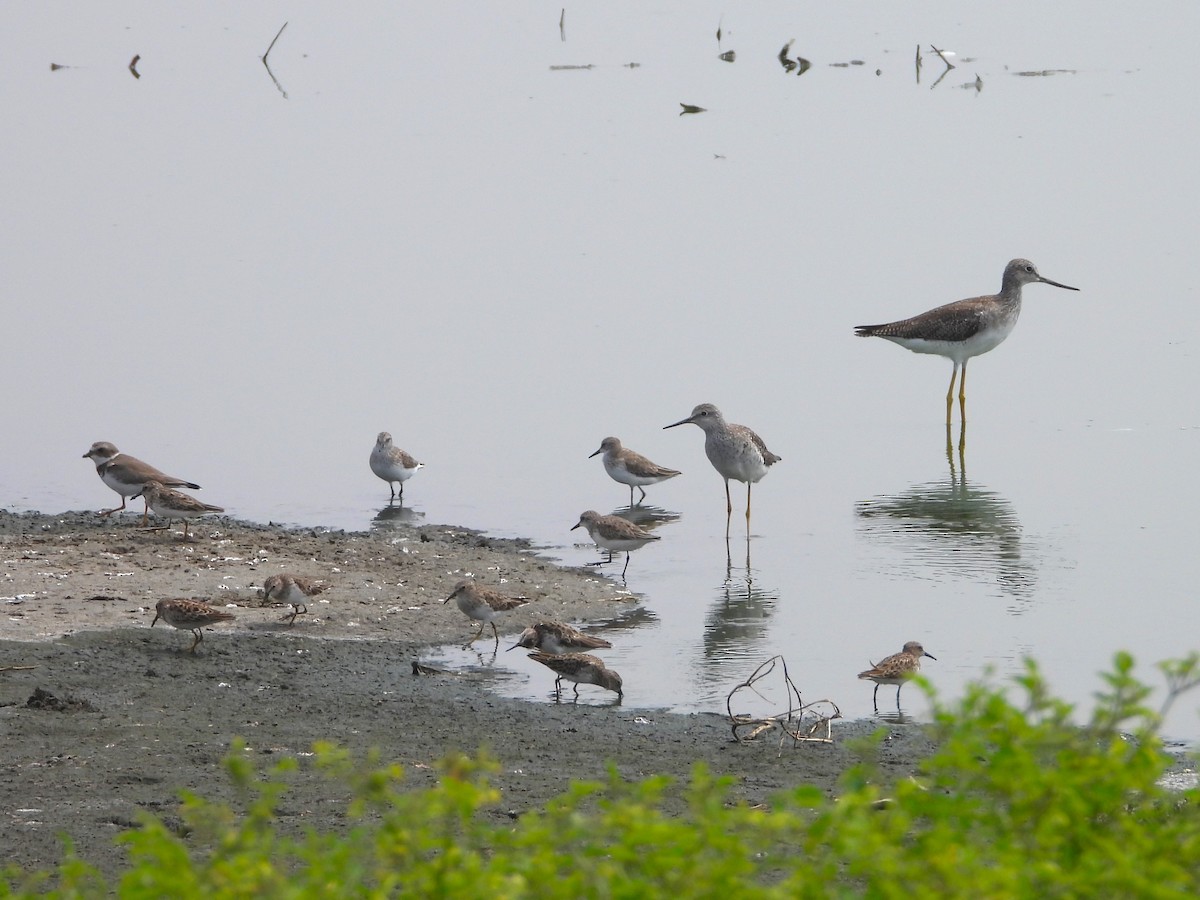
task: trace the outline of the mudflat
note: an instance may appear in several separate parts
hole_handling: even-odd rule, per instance
[[[171,819],[184,789],[215,799],[233,799],[219,763],[239,736],[266,766],[284,754],[301,759],[279,810],[283,828],[335,827],[344,819],[344,791],[307,765],[314,741],[329,740],[362,756],[372,749],[405,767],[407,785],[428,786],[446,754],[486,749],[500,764],[492,782],[503,798],[488,814],[503,819],[543,804],[579,779],[605,780],[610,765],[630,781],[658,774],[686,780],[696,761],[737,779],[731,797],[759,804],[798,784],[814,784],[832,794],[841,773],[856,759],[847,743],[882,726],[880,722],[834,722],[832,743],[781,744],[776,730],[751,743],[735,742],[726,716],[630,708],[589,686],[588,703],[542,702],[506,699],[489,690],[488,668],[413,674],[432,647],[465,640],[475,628],[452,603],[439,603],[465,575],[531,601],[498,621],[502,641],[536,620],[554,619],[579,625],[635,619],[645,600],[589,570],[558,567],[521,541],[495,539],[463,527],[397,524],[364,533],[287,528],[217,518],[193,521],[188,542],[179,529],[143,530],[136,515],[99,519],[93,512],[0,513],[0,741],[0,819],[5,825],[6,860],[30,869],[51,867],[62,857],[62,836],[69,836],[80,856],[112,875],[126,859],[115,839],[146,811]],[[159,599],[200,599],[237,617],[206,630],[194,654],[191,634],[151,623]],[[277,571],[326,580],[331,585],[289,626],[290,607],[265,606],[258,587]],[[892,725],[879,753],[884,770],[897,776],[911,772],[932,746],[919,726]]]

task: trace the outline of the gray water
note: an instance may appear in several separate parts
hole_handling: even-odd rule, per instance
[[[204,485],[201,498],[248,519],[364,530],[386,506],[387,490],[366,465],[380,429],[427,465],[407,486],[405,517],[528,537],[567,564],[600,558],[571,528],[582,510],[625,507],[629,496],[589,455],[608,434],[684,475],[648,491],[663,540],[633,554],[627,585],[645,604],[606,659],[625,676],[627,707],[721,710],[729,689],[778,652],[807,699],[833,698],[850,717],[871,714],[871,686],[855,673],[914,638],[939,658],[923,668],[947,698],[989,669],[1003,680],[1034,655],[1060,694],[1086,708],[1116,650],[1131,650],[1153,681],[1152,663],[1196,649],[1198,384],[1194,230],[1200,148],[1191,65],[1200,7],[1178,0],[1156,13],[1083,3],[762,5],[740,11],[695,1],[572,7],[536,3],[15,5],[0,13],[0,97],[9,124],[0,146],[6,448],[0,504],[49,511],[112,505],[83,451],[101,439]],[[951,364],[853,335],[851,326],[903,317],[958,298],[997,291],[1005,262],[1021,255],[1080,294],[1033,284],[1011,340],[972,364],[965,455],[948,454],[943,402]],[[725,544],[724,492],[695,427],[661,430],[706,400],[760,433],[782,460],[756,488],[749,542],[737,488],[731,543]],[[545,677],[515,653],[480,660],[508,671],[511,693],[544,699]],[[1167,725],[1172,735],[1200,738],[1196,699],[1188,697]],[[783,68],[778,51],[794,38],[788,57],[812,61],[804,75]],[[910,687],[901,705],[920,717],[928,704]],[[260,58],[286,19],[267,71]],[[929,45],[956,53],[948,72]]]

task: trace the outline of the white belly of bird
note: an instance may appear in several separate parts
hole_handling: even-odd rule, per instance
[[[398,463],[391,462],[385,458],[378,458],[373,455],[370,460],[370,466],[372,470],[379,478],[389,481],[395,481],[404,482],[417,471],[417,467],[408,468]]]
[[[768,468],[756,447],[749,445],[741,447],[735,455],[729,456],[720,455],[714,456],[706,444],[706,451],[711,463],[724,478],[737,480],[744,483],[757,483],[767,474]]]
[[[1012,317],[998,328],[984,330],[964,341],[942,341],[917,338],[906,338],[886,337],[886,339],[898,344],[915,353],[939,355],[948,358],[961,365],[964,361],[992,350],[1006,339],[1011,333],[1016,323],[1016,318]]]
[[[610,477],[616,481],[625,485],[642,487],[658,483],[662,479],[657,476],[649,477],[639,476],[630,472],[621,461],[610,462],[605,458],[604,465],[606,470]]]

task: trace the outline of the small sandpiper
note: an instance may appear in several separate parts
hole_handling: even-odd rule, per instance
[[[538,650],[551,654],[558,655],[612,647],[611,642],[585,633],[567,624],[555,622],[540,622],[526,628],[510,650],[520,647]]]
[[[189,495],[165,487],[157,481],[149,481],[143,485],[140,493],[133,496],[143,496],[155,515],[168,519],[168,526],[172,519],[182,519],[184,527],[183,540],[188,539],[188,519],[214,513],[224,512],[224,508],[204,503]]]
[[[603,439],[599,448],[588,457],[591,458],[603,453],[602,462],[607,473],[614,480],[630,487],[630,507],[634,506],[633,491],[636,486],[641,493],[639,503],[647,497],[643,486],[655,484],[681,474],[679,471],[657,465],[644,456],[624,447],[619,438],[610,436]]]
[[[423,465],[404,450],[394,447],[391,433],[382,432],[377,435],[377,443],[371,452],[369,461],[372,472],[388,483],[391,490],[391,501],[397,499],[397,492],[394,485],[398,482],[400,487],[398,497],[403,502],[404,482],[413,476]]]
[[[292,615],[283,617],[292,625],[297,616],[306,613],[308,600],[324,592],[330,585],[326,582],[287,573],[278,573],[270,576],[263,581],[262,596],[269,603],[288,603],[292,608]]]
[[[191,631],[194,637],[193,643],[187,652],[194,653],[197,645],[203,640],[202,628],[222,622],[232,620],[236,617],[228,612],[214,608],[203,602],[185,599],[164,599],[156,603],[156,614],[152,622],[151,627],[161,618],[168,624],[177,629]]]
[[[152,480],[171,488],[185,487],[191,489],[200,489],[199,485],[186,480],[167,475],[154,467],[134,457],[122,453],[111,442],[97,441],[82,457],[91,459],[95,464],[97,473],[104,483],[121,496],[122,502],[119,507],[100,511],[99,515],[106,517],[126,508],[126,500],[139,494],[145,483]],[[147,525],[149,506],[148,502],[145,507],[142,525]]]
[[[749,526],[751,511],[751,485],[759,481],[767,474],[769,467],[780,461],[780,457],[768,450],[762,438],[746,426],[727,423],[719,409],[711,403],[702,403],[694,408],[690,416],[663,428],[667,429],[690,423],[699,426],[705,433],[705,452],[712,465],[725,480],[727,499],[727,530],[732,511],[729,483],[730,479],[744,482],[747,487],[746,519]]]
[[[556,673],[555,687],[557,700],[561,699],[561,682],[564,678],[575,683],[574,687],[575,699],[579,697],[578,684],[593,684],[617,693],[618,697],[623,697],[623,684],[621,676],[616,672],[607,668],[602,660],[592,655],[583,653],[554,654],[536,651],[528,654],[529,658],[545,665]]]
[[[959,300],[933,309],[911,318],[878,325],[855,326],[855,335],[862,337],[878,336],[918,353],[940,355],[952,360],[953,369],[946,401],[946,425],[951,425],[954,388],[960,367],[962,371],[959,396],[961,418],[965,422],[965,383],[967,362],[971,358],[992,350],[1006,339],[1015,327],[1021,310],[1022,286],[1038,282],[1073,291],[1080,289],[1041,277],[1032,261],[1018,258],[1010,261],[1005,268],[1000,293]]]
[[[626,562],[622,572],[623,579],[628,568],[630,551],[639,549],[650,542],[660,540],[660,536],[656,535],[625,519],[614,515],[603,515],[593,510],[587,510],[581,514],[579,520],[570,530],[583,527],[597,546],[608,551],[609,557],[604,563],[595,563],[590,565],[598,565],[612,562],[614,552],[626,551]]]
[[[896,699],[898,707],[900,690],[905,682],[913,677],[920,668],[921,657],[936,658],[926,652],[920,642],[910,641],[905,643],[901,652],[888,656],[877,663],[873,663],[871,668],[858,674],[857,678],[876,682],[872,700],[877,710],[877,688],[882,684],[897,685]]]
[[[481,586],[473,578],[465,578],[458,582],[450,595],[441,602],[445,603],[452,599],[456,600],[458,608],[471,619],[479,622],[479,629],[467,643],[468,646],[481,637],[485,624],[491,624],[496,642],[498,648],[498,634],[495,623],[495,619],[499,613],[510,611],[528,603],[529,598],[507,596],[492,589]]]

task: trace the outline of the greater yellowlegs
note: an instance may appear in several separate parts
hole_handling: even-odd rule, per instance
[[[497,615],[517,608],[529,602],[528,598],[506,596],[492,589],[479,585],[471,578],[459,580],[451,594],[441,602],[445,603],[452,599],[456,599],[458,608],[469,618],[479,623],[479,629],[468,642],[468,646],[481,637],[485,624],[491,624],[498,648],[498,634],[495,623]]]
[[[899,694],[904,682],[912,678],[920,668],[921,657],[936,658],[926,652],[920,642],[910,641],[905,644],[901,652],[886,657],[866,671],[859,673],[858,678],[875,682],[873,701],[877,709],[877,692],[880,684],[897,685],[897,706],[899,702]]]
[[[690,423],[695,424],[705,432],[705,452],[712,465],[724,479],[727,497],[727,530],[732,511],[729,483],[730,478],[747,484],[746,520],[748,525],[751,513],[751,486],[766,475],[769,467],[779,461],[780,457],[768,450],[763,440],[747,426],[727,423],[719,409],[711,403],[702,403],[694,408],[690,416],[663,428],[667,429]]]
[[[627,570],[631,551],[639,549],[652,541],[660,540],[660,537],[621,517],[613,515],[602,515],[592,509],[581,513],[579,520],[570,530],[583,527],[596,545],[608,551],[609,559],[605,562],[612,562],[614,552],[626,551],[626,562],[622,572],[623,579]]]
[[[377,437],[377,442],[370,455],[369,461],[371,470],[381,479],[388,482],[392,501],[398,497],[394,484],[399,483],[399,500],[403,503],[404,482],[413,476],[423,465],[402,449],[394,447],[391,433],[381,432]]]
[[[878,325],[856,326],[855,333],[861,337],[879,336],[917,353],[941,355],[950,359],[954,366],[946,401],[946,422],[951,422],[954,387],[961,366],[962,372],[959,397],[961,417],[965,420],[965,382],[967,360],[993,349],[1006,339],[1015,326],[1020,312],[1022,286],[1038,282],[1069,290],[1079,289],[1047,279],[1039,274],[1034,264],[1027,259],[1012,259],[1005,268],[999,294],[964,299],[938,307],[911,318]]]
[[[600,446],[589,458],[604,454],[602,459],[605,470],[612,479],[630,487],[630,508],[634,505],[633,490],[636,486],[641,492],[640,501],[645,499],[644,486],[658,483],[681,474],[679,471],[657,465],[643,455],[623,447],[621,440],[611,436],[603,439]]]
[[[575,683],[574,689],[575,699],[579,697],[578,684],[593,684],[617,693],[618,697],[623,696],[623,684],[621,676],[616,672],[607,668],[604,662],[596,657],[586,653],[552,654],[536,651],[529,654],[529,658],[543,664],[556,673],[556,700],[561,697],[561,682],[564,678]]]

